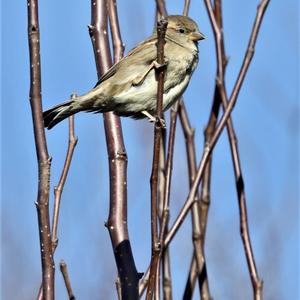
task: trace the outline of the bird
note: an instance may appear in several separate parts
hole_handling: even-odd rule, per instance
[[[44,127],[50,129],[63,120],[68,117],[82,111],[87,112],[103,113],[111,111],[120,116],[131,117],[135,119],[140,119],[147,118],[151,121],[155,120],[156,107],[157,101],[157,89],[156,70],[159,66],[156,61],[157,55],[157,33],[154,28],[153,34],[147,39],[139,44],[117,63],[111,67],[97,83],[95,87],[83,95],[75,97],[48,110],[43,113]],[[164,84],[163,97],[163,112],[169,108],[180,98],[187,87],[191,77],[198,63],[198,42],[206,37],[200,31],[195,21],[186,16],[176,15],[171,15],[166,18],[168,22],[165,37],[164,55],[165,59]]]

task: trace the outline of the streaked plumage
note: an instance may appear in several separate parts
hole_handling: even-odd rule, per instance
[[[44,123],[48,130],[59,122],[73,114],[81,111],[94,112],[106,112],[111,111],[120,116],[129,116],[135,118],[146,118],[144,111],[153,116],[156,110],[157,82],[155,78],[155,69],[154,65],[157,55],[156,40],[157,42],[156,29],[152,36],[140,44],[135,48],[125,57],[116,64],[106,73],[92,90],[83,95],[64,103],[44,112]],[[167,109],[182,95],[188,84],[191,76],[198,63],[198,40],[205,38],[200,32],[196,24],[192,19],[182,16],[168,16],[168,25],[165,38],[166,42],[164,50],[166,62],[163,103],[163,111]]]

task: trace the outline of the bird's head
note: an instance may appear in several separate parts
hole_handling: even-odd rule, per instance
[[[200,40],[204,39],[205,37],[199,30],[199,29],[196,23],[190,18],[185,16],[177,15],[172,15],[167,17],[168,24],[167,28],[166,35],[172,38],[181,43],[196,43]]]

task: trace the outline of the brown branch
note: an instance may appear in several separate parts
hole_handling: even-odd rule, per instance
[[[185,0],[184,3],[184,7],[183,14],[184,16],[188,16],[188,14],[190,6],[190,0]]]
[[[54,203],[54,209],[52,223],[52,243],[53,255],[58,243],[57,232],[59,212],[60,205],[62,192],[66,181],[70,166],[75,148],[78,141],[78,137],[75,137],[74,126],[74,116],[70,116],[69,119],[69,139],[67,152],[65,161],[64,165],[58,185],[55,187],[54,192],[55,196]],[[76,97],[76,94],[72,94],[71,99]]]
[[[159,176],[159,191],[158,195],[159,203],[159,216],[160,228],[161,228],[163,221],[164,209],[164,205],[166,181],[166,170],[165,172],[166,166],[165,156],[166,140],[166,130],[164,130],[162,140],[162,146],[160,150]],[[169,251],[166,248],[161,257],[162,261],[162,278],[163,300],[171,300],[172,298],[171,275],[171,271]],[[161,291],[157,287],[156,292]],[[169,229],[166,227],[166,231]],[[172,120],[171,123],[172,125]]]
[[[185,288],[182,300],[190,300],[192,299],[195,286],[197,277],[198,277],[197,263],[196,261],[195,254],[193,254],[192,258],[189,272]]]
[[[118,300],[122,300],[121,284],[120,279],[119,277],[118,277],[115,282],[117,292]]]
[[[52,253],[53,257],[58,244],[57,232],[59,213],[61,198],[62,193],[68,173],[72,159],[75,147],[78,141],[77,137],[75,137],[74,126],[74,116],[69,116],[69,139],[67,152],[65,161],[64,165],[58,185],[55,187],[54,191],[55,197],[54,202],[54,206],[52,222],[52,239],[51,237],[52,245]],[[43,299],[43,291],[41,287],[39,290],[38,299]],[[77,94],[73,93],[70,98],[75,98]]]
[[[164,0],[156,0],[156,4],[158,16],[158,21],[160,18],[161,17],[165,17],[167,16],[167,12],[165,2]]]
[[[204,251],[204,236],[202,232],[201,221],[199,210],[200,206],[198,193],[197,191],[192,208],[192,221],[193,237],[194,253],[192,259],[193,261],[195,259],[199,281],[199,284],[201,299],[211,299],[208,283],[207,276]],[[181,103],[179,114],[185,138],[186,144],[186,149],[188,162],[189,180],[190,187],[191,187],[195,178],[196,170],[196,154],[194,138],[194,129],[191,127],[183,101]],[[184,293],[184,300],[190,299],[186,296],[188,295],[192,296],[192,289],[190,293],[189,291],[192,283],[190,276],[191,276],[192,268],[189,273],[188,280],[186,285],[186,289]],[[194,266],[192,261],[191,268]]]
[[[162,260],[162,269],[163,277],[162,275],[163,283],[163,299],[166,300],[172,300],[172,285],[170,259],[169,254],[169,250],[167,249],[165,249],[163,253]]]
[[[120,30],[119,23],[118,19],[117,6],[116,0],[108,0],[107,4],[108,6],[108,11],[110,23],[110,27],[112,36],[113,49],[114,55],[114,61],[115,63],[119,61],[123,56],[125,47],[121,39],[121,35]]]
[[[168,229],[169,217],[170,194],[173,164],[174,149],[176,128],[178,108],[178,103],[175,103],[171,109],[170,116],[170,129],[168,145],[167,158],[165,168],[165,181],[163,203],[162,216],[161,220],[160,235],[159,239],[161,248],[160,249],[159,259],[162,258],[163,285],[163,289],[164,299],[168,300],[172,299],[172,290],[170,268],[169,253],[168,249],[164,249],[163,245],[164,241],[164,236]]]
[[[158,181],[159,159],[161,143],[162,129],[162,109],[163,101],[164,79],[164,73],[165,69],[164,64],[164,54],[165,34],[167,26],[167,21],[163,18],[157,22],[157,63],[162,66],[156,69],[156,76],[158,83],[157,93],[157,97],[156,120],[154,130],[154,142],[153,159],[152,172],[150,181],[151,191],[151,229],[152,255],[151,259],[150,270],[149,282],[146,297],[147,300],[151,300],[153,296],[156,279],[157,265],[159,264],[159,260],[160,246],[158,238],[157,221],[157,211],[158,203],[157,199],[158,193]]]
[[[38,18],[38,0],[28,0],[28,35],[30,59],[30,102],[32,114],[34,134],[38,166],[38,192],[36,204],[38,219],[41,257],[42,271],[42,280],[44,300],[54,299],[54,274],[55,268],[52,254],[52,250],[50,229],[49,206],[49,193],[50,171],[51,159],[49,158],[46,141],[42,113],[41,82],[40,49],[39,19]]]
[[[63,276],[65,285],[67,290],[68,294],[70,300],[76,300],[76,297],[74,295],[71,284],[70,280],[66,263],[62,260],[60,263],[60,270]]]
[[[104,122],[109,163],[110,181],[110,207],[108,220],[106,225],[109,231],[119,275],[121,283],[122,299],[138,299],[138,287],[139,275],[136,270],[128,235],[127,222],[127,156],[124,144],[120,118],[111,112],[104,113]],[[115,46],[114,57],[119,60],[122,50],[122,44],[118,27],[116,7],[116,2],[111,0],[91,0],[92,11],[91,24],[89,27],[89,31],[93,45],[97,69],[99,77],[107,72],[111,65],[111,59],[108,36],[107,17],[107,9],[110,14],[110,24]]]
[[[253,289],[254,299],[262,299],[262,281],[258,275],[251,243],[247,218],[246,200],[243,179],[236,136],[232,120],[229,117],[227,124],[227,128],[230,145],[233,164],[236,181],[237,194],[240,213],[240,229],[246,257],[251,280]],[[217,57],[217,66],[218,64],[217,75],[222,87],[220,93],[223,109],[226,110],[228,103],[224,79],[224,75],[226,63],[227,63],[224,48],[224,40],[222,27],[221,10],[221,5],[220,0],[216,4],[215,14],[212,13],[211,1],[205,1],[213,29],[215,38]],[[257,36],[262,19],[269,2],[268,0],[261,2],[258,8],[256,19],[252,31],[248,46],[247,53],[245,58],[246,64],[243,68],[247,69],[247,63],[249,66],[254,53],[254,48]],[[236,87],[231,95],[238,94],[240,88]],[[241,81],[244,79],[241,75]]]
[[[248,46],[244,59],[235,84],[229,101],[226,109],[212,137],[210,142],[206,144],[196,175],[195,180],[191,188],[188,196],[179,214],[170,230],[166,236],[165,243],[166,248],[170,242],[181,225],[189,210],[194,201],[198,186],[203,175],[204,170],[205,166],[208,161],[210,154],[214,147],[225,126],[230,115],[236,103],[238,95],[252,58],[254,52],[254,48],[257,37],[264,13],[269,2],[269,0],[263,0],[259,6],[253,27]],[[222,97],[225,97],[224,91],[220,82],[217,77],[217,84],[220,91]]]

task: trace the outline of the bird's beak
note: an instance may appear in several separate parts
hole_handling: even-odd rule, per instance
[[[205,39],[204,33],[203,35],[201,32],[191,32],[189,35],[190,40],[195,41],[197,41]]]

